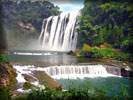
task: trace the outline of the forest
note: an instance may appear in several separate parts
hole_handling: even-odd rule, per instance
[[[125,0],[127,1],[121,0],[116,1],[114,0],[85,0],[84,7],[81,12],[82,12],[82,16],[80,18],[80,28],[78,29],[79,37],[79,46],[81,49],[83,45],[86,44],[90,46],[96,46],[100,47],[100,45],[103,46],[108,47],[113,48],[120,49],[121,52],[129,53],[131,54],[133,53],[132,49],[133,45],[133,26],[132,22],[133,18],[133,10],[131,0]],[[81,55],[86,55],[82,53]],[[92,51],[93,54],[93,50],[89,50]],[[119,55],[123,55],[125,54],[121,54]],[[96,51],[95,49],[94,52]],[[84,47],[86,47],[85,45]],[[89,54],[88,55],[89,57]]]
[[[11,39],[10,41],[11,43],[20,45],[19,40],[25,41],[30,38],[37,38],[40,34],[42,23],[44,18],[48,18],[50,16],[54,16],[60,14],[61,12],[58,7],[47,1],[38,1],[34,2],[28,1],[22,1],[19,3],[9,0],[1,0],[0,3],[0,18],[0,99],[3,100],[133,100],[133,94],[127,92],[125,88],[120,88],[120,96],[117,95],[113,97],[108,96],[108,90],[112,88],[107,85],[106,87],[102,87],[102,90],[97,87],[91,88],[88,86],[80,86],[76,87],[73,82],[71,83],[68,90],[66,91],[52,89],[47,87],[44,89],[37,88],[24,95],[18,95],[13,99],[13,95],[18,93],[13,91],[14,87],[13,86],[16,82],[16,77],[17,75],[14,69],[5,56],[7,48],[7,44],[8,44],[6,40],[9,34]],[[133,59],[132,57],[133,55],[132,46],[133,48],[133,26],[132,22],[133,18],[133,5],[131,0],[84,0],[84,7],[81,11],[82,16],[78,17],[79,21],[79,28],[77,29],[78,35],[78,50],[75,51],[78,57],[97,58],[113,58],[122,61],[128,61],[132,63]],[[31,29],[24,27],[29,25],[30,27],[34,27],[34,31],[30,30]],[[3,87],[2,79],[5,78],[4,85]],[[28,89],[31,86],[31,84],[28,84]],[[116,81],[111,81],[114,82]],[[90,83],[85,83],[88,84]]]
[[[18,46],[21,47],[23,46],[24,47],[26,43],[30,42],[33,39],[37,39],[41,31],[43,20],[44,19],[49,17],[50,16],[58,15],[60,12],[58,7],[53,5],[51,2],[45,1],[38,1],[34,2],[30,1],[24,1],[18,2],[20,3],[10,0],[2,0],[1,3],[2,10],[1,17],[3,18],[3,22],[2,23],[4,28],[7,35],[8,45],[9,45],[8,48],[13,47],[10,49],[12,49]]]

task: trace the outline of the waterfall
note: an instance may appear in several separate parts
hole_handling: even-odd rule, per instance
[[[58,16],[52,16],[48,18],[43,20],[42,30],[40,36],[39,35],[39,40],[43,48],[48,50],[49,48],[49,50],[66,51],[74,50],[76,49],[77,39],[78,35],[76,31],[77,23],[77,16],[80,14],[79,11],[71,11],[73,12],[68,12],[62,13]]]
[[[64,66],[55,66],[44,68],[44,71],[49,75],[55,79],[59,79],[62,78],[66,79],[68,78],[73,79],[80,78],[89,77],[93,78],[94,77],[102,77],[115,76],[119,76],[121,75],[121,71],[120,68],[113,67],[100,65],[83,65],[81,66],[77,65],[79,66],[71,65],[69,65]]]

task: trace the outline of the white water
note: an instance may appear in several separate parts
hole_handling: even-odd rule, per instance
[[[45,68],[44,71],[49,75],[55,79],[59,79],[63,78],[64,79],[69,79],[67,78],[71,79],[75,79],[80,78],[82,79],[86,77],[92,78],[97,77],[104,77],[117,76],[117,74],[120,75],[120,71],[119,71],[116,73],[113,72],[117,72],[115,70],[115,68],[111,68],[114,69],[112,73],[115,73],[113,74],[111,74],[107,72],[106,67],[105,67],[101,65],[84,65],[80,66],[72,65],[67,66],[69,65],[66,66],[54,66]]]
[[[15,52],[12,54],[19,55],[56,55],[58,53],[36,53],[24,52]]]
[[[42,29],[41,33],[39,37],[39,41],[40,41],[43,48],[47,50],[52,50],[63,51],[67,51],[74,50],[76,49],[77,39],[78,35],[76,31],[77,17],[80,14],[79,11],[72,11],[70,12],[61,13],[59,16],[52,16],[46,19],[44,19],[42,27]]]
[[[31,77],[35,80],[37,81],[29,82],[33,85],[41,88],[46,88],[44,86],[39,84],[39,80],[35,77],[33,75],[32,70],[31,72],[30,68],[36,67],[32,65],[27,65],[23,66],[19,65],[15,65],[13,66],[16,70],[17,76],[16,78],[18,83],[20,83],[24,84],[26,81],[23,75],[24,74],[25,74]],[[23,87],[20,88],[16,90],[20,92],[29,92],[30,90],[31,89],[27,90],[23,90]]]
[[[32,77],[35,81],[34,81],[30,83],[36,86],[42,87],[42,85],[40,85],[38,80],[34,75],[32,72],[35,71],[43,71],[47,73],[49,75],[55,79],[62,79],[60,78],[67,79],[73,79],[82,78],[80,79],[87,77],[91,78],[98,77],[107,77],[116,76],[120,75],[120,71],[117,71],[117,73],[116,73],[116,69],[118,70],[117,68],[113,67],[109,67],[108,65],[108,70],[111,70],[113,74],[108,73],[106,67],[105,67],[102,65],[69,65],[57,66],[43,67],[39,67],[32,65],[23,65],[25,66],[18,65],[14,65],[15,70],[16,68],[17,74],[17,79],[18,83],[23,83],[27,81],[24,78],[23,74],[26,74]]]

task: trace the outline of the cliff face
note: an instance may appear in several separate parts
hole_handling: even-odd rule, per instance
[[[22,49],[24,48],[33,41],[38,39],[39,33],[40,32],[37,32],[36,28],[30,23],[25,23],[21,21],[17,21],[19,22],[16,22],[16,27],[12,26],[9,27],[5,25],[5,28],[7,36],[7,48],[10,49]]]
[[[5,64],[1,64],[0,62],[0,86],[6,86],[13,87],[16,82],[16,75],[17,75],[15,71],[12,66],[13,65]]]
[[[25,45],[26,46],[37,39],[39,35],[41,30],[42,24],[44,18],[48,18],[50,16],[58,15],[60,12],[58,7],[53,5],[53,4],[47,1],[40,1],[32,2],[28,0],[29,1],[22,1],[18,3],[13,0],[2,0],[0,8],[0,12],[3,11],[3,12],[4,13],[0,14],[0,18],[3,18],[3,22],[0,24],[5,28],[7,40],[8,47],[6,48],[11,49],[25,49]],[[1,36],[0,34],[0,38],[1,40]],[[1,45],[1,41],[0,43]],[[2,43],[3,45],[3,42]]]

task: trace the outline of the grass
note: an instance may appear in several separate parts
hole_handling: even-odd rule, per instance
[[[99,87],[90,88],[87,84],[84,86],[79,86],[81,85],[77,86],[74,84],[77,84],[70,81],[69,84],[69,89],[67,91],[59,90],[58,91],[54,89],[48,88],[46,87],[45,89],[41,89],[39,88],[33,89],[28,93],[26,94],[13,99],[11,97],[11,88],[5,87],[0,87],[0,98],[1,98],[0,100],[133,100],[133,96],[128,94],[126,90],[127,89],[121,88],[120,87],[121,95],[119,96],[109,97],[108,94],[109,89],[112,89],[109,87],[102,87],[102,89],[97,88]]]
[[[45,89],[38,89],[34,90],[36,89],[33,90],[29,93],[24,96],[19,97],[14,100],[132,100],[133,98],[133,97],[129,96],[126,91],[123,90],[121,95],[122,97],[115,96],[111,98],[107,96],[107,91],[104,91],[107,89],[104,89],[102,90],[96,87],[92,89],[86,88],[80,88],[82,87],[75,88],[73,87],[71,88],[67,91],[60,91],[62,90],[58,91],[47,88]],[[124,98],[123,96],[124,94]]]
[[[11,88],[3,86],[0,86],[0,100],[11,100],[11,96],[10,91],[11,93]]]

